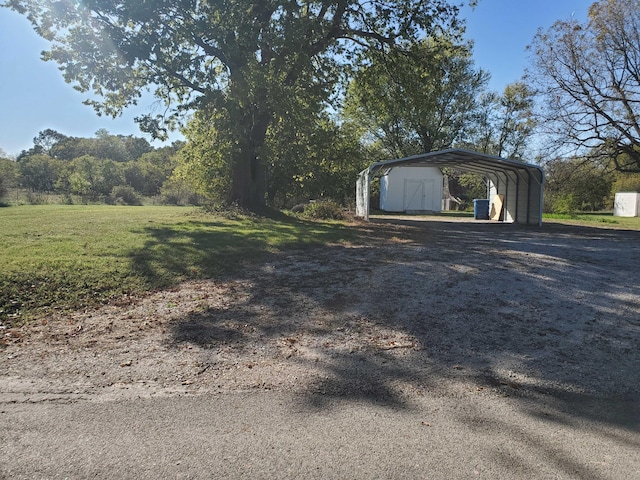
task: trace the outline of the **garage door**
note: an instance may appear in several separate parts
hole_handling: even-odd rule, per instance
[[[433,179],[425,180],[415,180],[405,179],[404,204],[404,211],[411,211],[434,210],[440,210],[431,203],[434,196],[435,181]]]

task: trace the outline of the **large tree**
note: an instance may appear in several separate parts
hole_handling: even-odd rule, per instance
[[[99,99],[87,101],[103,114],[119,115],[125,107],[136,103],[145,89],[150,88],[166,107],[160,116],[144,116],[138,119],[143,129],[160,136],[187,111],[211,112],[216,128],[231,130],[221,135],[233,145],[229,148],[231,184],[228,199],[250,207],[264,204],[266,165],[263,148],[269,126],[278,115],[286,115],[287,98],[304,96],[309,92],[329,98],[340,75],[341,66],[350,62],[354,52],[374,46],[386,49],[415,40],[437,29],[456,27],[457,8],[445,0],[299,0],[209,0],[95,0],[55,2],[44,0],[7,0],[7,6],[27,15],[37,32],[53,44],[43,58],[58,62],[66,80],[80,90],[93,92]]]
[[[52,192],[59,175],[58,169],[54,159],[44,154],[34,154],[24,158],[18,163],[19,167],[19,178],[22,186],[29,189],[34,192]]]
[[[460,142],[461,146],[490,154],[513,159],[524,159],[527,145],[533,134],[536,123],[533,112],[534,104],[534,94],[524,82],[518,81],[506,86],[502,94],[494,92],[483,93],[479,99],[465,138]]]
[[[269,166],[269,180],[267,186],[267,194],[268,204],[278,207],[289,206],[311,199],[330,199],[342,203],[350,204],[353,200],[354,180],[368,163],[358,136],[353,125],[346,123],[339,124],[331,118],[324,119],[299,127],[282,122],[275,128],[270,129],[267,141],[269,157],[287,161],[271,162]]]
[[[471,55],[471,47],[452,35],[432,35],[431,37],[409,44],[405,50],[388,52],[372,50],[363,53],[363,67],[358,70],[348,91],[346,115],[357,122],[367,126],[370,138],[380,143],[389,156],[400,157],[448,148],[461,137],[470,124],[479,94],[485,87],[489,77],[486,72],[475,68]]]
[[[582,23],[574,19],[556,22],[548,31],[541,31],[535,36],[531,49],[533,53],[533,65],[528,75],[545,98],[541,124],[547,127],[549,133],[579,155],[598,153],[612,159],[619,171],[640,171],[640,0],[601,0],[590,6],[588,22]]]

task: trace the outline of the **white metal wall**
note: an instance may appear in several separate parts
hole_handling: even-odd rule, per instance
[[[392,168],[380,178],[380,207],[382,211],[397,212],[416,210],[427,210],[437,212],[441,211],[442,203],[442,188],[443,176],[441,170],[436,167],[420,167],[398,167]]]
[[[542,186],[539,180],[535,178],[530,178],[526,173],[513,171],[502,171],[487,175],[489,180],[489,196],[490,204],[494,203],[494,197],[499,194],[504,197],[503,210],[503,221],[511,223],[515,222],[519,223],[536,224],[540,224],[542,220],[542,206],[540,205],[542,196]]]
[[[640,193],[634,192],[618,192],[615,194],[614,207],[614,216],[627,217],[636,217],[640,215]]]

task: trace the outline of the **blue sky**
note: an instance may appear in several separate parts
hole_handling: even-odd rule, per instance
[[[559,20],[566,20],[572,17],[579,21],[586,21],[588,9],[595,0],[479,0],[478,5],[474,10],[467,8],[463,9],[463,17],[467,19],[467,38],[474,41],[474,58],[477,66],[491,73],[490,90],[502,91],[506,85],[520,79],[529,63],[526,48],[531,42],[539,28],[546,30]]]
[[[142,101],[138,108],[114,120],[107,117],[98,117],[91,108],[81,103],[87,97],[65,83],[55,64],[40,60],[40,52],[47,48],[47,42],[38,37],[24,17],[4,8],[0,8],[0,148],[10,155],[32,146],[32,140],[42,129],[51,128],[70,136],[92,137],[98,129],[103,128],[114,134],[143,136],[133,120],[136,115],[150,111],[153,101],[152,97]],[[579,20],[585,20],[588,8],[594,0],[481,0],[475,10],[463,9],[463,16],[467,18],[467,37],[474,40],[474,56],[477,65],[492,74],[490,89],[499,91],[522,76],[528,63],[525,47],[530,43],[538,28],[548,28],[557,20],[570,18],[572,14]]]

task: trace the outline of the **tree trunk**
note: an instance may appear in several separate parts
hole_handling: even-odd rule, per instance
[[[264,165],[259,155],[255,152],[248,149],[243,149],[235,156],[232,171],[232,184],[228,202],[250,210],[255,210],[259,209],[265,205],[265,188],[266,178]]]
[[[257,112],[255,110],[246,116],[249,120],[249,125],[241,130],[247,133],[243,142],[241,138],[240,147],[233,158],[232,175],[232,183],[228,202],[253,211],[261,210],[265,205],[266,185],[266,166],[261,154],[264,146],[267,130],[271,121],[271,115],[264,112]]]

